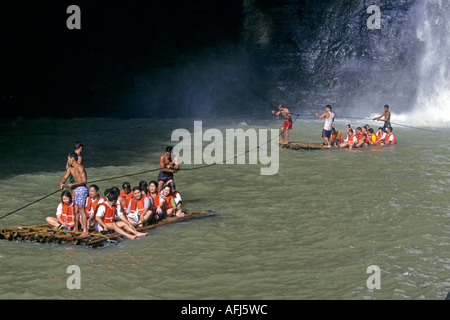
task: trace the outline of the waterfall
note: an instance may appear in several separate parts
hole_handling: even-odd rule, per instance
[[[415,104],[410,112],[398,115],[402,120],[420,126],[441,126],[450,124],[450,36],[449,32],[450,28],[450,1],[446,0],[425,0],[418,8],[417,13],[418,15],[416,31],[417,39],[422,43],[423,49],[422,57],[418,60],[417,73],[418,81],[417,96]]]

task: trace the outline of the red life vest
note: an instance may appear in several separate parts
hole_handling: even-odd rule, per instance
[[[104,203],[99,204],[97,210],[102,206],[105,207],[105,213],[102,219],[104,223],[109,223],[114,222],[115,217],[117,208],[116,204],[113,205],[113,207],[110,207],[107,202],[102,202]]]
[[[62,205],[62,211],[61,216],[62,220],[66,223],[69,223],[74,222],[73,203],[69,204],[71,205],[64,204],[66,203],[61,203]]]

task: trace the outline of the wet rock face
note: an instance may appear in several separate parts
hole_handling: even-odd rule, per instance
[[[275,85],[266,92],[267,98],[271,97],[306,111],[305,103],[312,107],[321,107],[330,102],[343,112],[357,109],[362,112],[382,106],[389,101],[408,107],[415,96],[415,78],[406,76],[411,70],[416,69],[417,59],[421,51],[415,33],[415,0],[397,1],[321,1],[295,0],[283,1],[245,0],[243,6],[244,14],[242,36],[242,43],[258,69],[262,68]],[[367,23],[373,12],[366,12],[373,3],[379,7],[381,20],[380,29],[369,29]]]
[[[48,14],[45,6],[37,5],[7,12],[18,25],[23,26],[31,16],[37,21],[48,24],[46,33],[31,27],[15,34],[16,52],[8,51],[8,59],[18,61],[11,70],[9,78],[15,80],[16,86],[2,96],[9,97],[5,109],[19,112],[21,108],[41,101],[40,115],[46,115],[46,107],[54,115],[60,115],[63,107],[65,116],[103,116],[106,112],[109,116],[130,117],[168,117],[173,115],[181,117],[216,117],[246,113],[265,114],[281,102],[306,115],[313,114],[329,103],[341,114],[366,115],[368,110],[378,110],[386,103],[396,105],[398,109],[407,108],[416,97],[418,60],[424,49],[416,34],[417,19],[422,13],[418,8],[419,0],[228,0],[177,0],[168,2],[130,2],[128,6],[95,4],[81,6],[83,28],[80,33],[67,33],[64,27],[55,29],[54,25],[65,20],[57,15],[67,9],[61,4]],[[371,15],[366,9],[373,4],[380,8],[381,21],[379,29],[368,29],[367,21]],[[34,55],[28,55],[31,47]]]

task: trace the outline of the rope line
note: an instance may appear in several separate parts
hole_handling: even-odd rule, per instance
[[[416,127],[403,124],[392,122],[390,121],[391,124],[395,125],[402,126],[414,129],[419,130],[436,133],[439,133],[439,131],[432,130]],[[367,118],[362,118],[347,116],[341,116],[341,118],[355,119],[360,120],[378,121],[384,121],[382,120],[375,120]]]
[[[95,180],[93,181],[89,181],[90,184],[95,183],[112,180],[143,174],[153,172],[160,170],[160,168],[156,168],[145,171],[119,176]],[[31,202],[19,208],[0,217],[2,219],[8,216],[28,207],[49,197],[62,190],[61,188],[57,190],[50,193],[45,196]],[[232,158],[226,160],[225,162],[228,162],[248,153],[256,149],[258,149],[262,146],[266,145],[271,142],[271,141],[280,137],[282,133],[280,131],[279,135],[263,143],[252,149],[250,149],[240,154],[236,155]],[[213,163],[197,167],[191,168],[185,168],[180,170],[196,170],[213,166],[219,163]],[[300,114],[296,114],[297,116],[292,123],[293,125],[298,118],[299,118]]]

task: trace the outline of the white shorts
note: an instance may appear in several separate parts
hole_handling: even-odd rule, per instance
[[[139,213],[136,211],[137,212],[127,214],[127,217],[131,219],[136,222],[138,222],[140,217]]]

